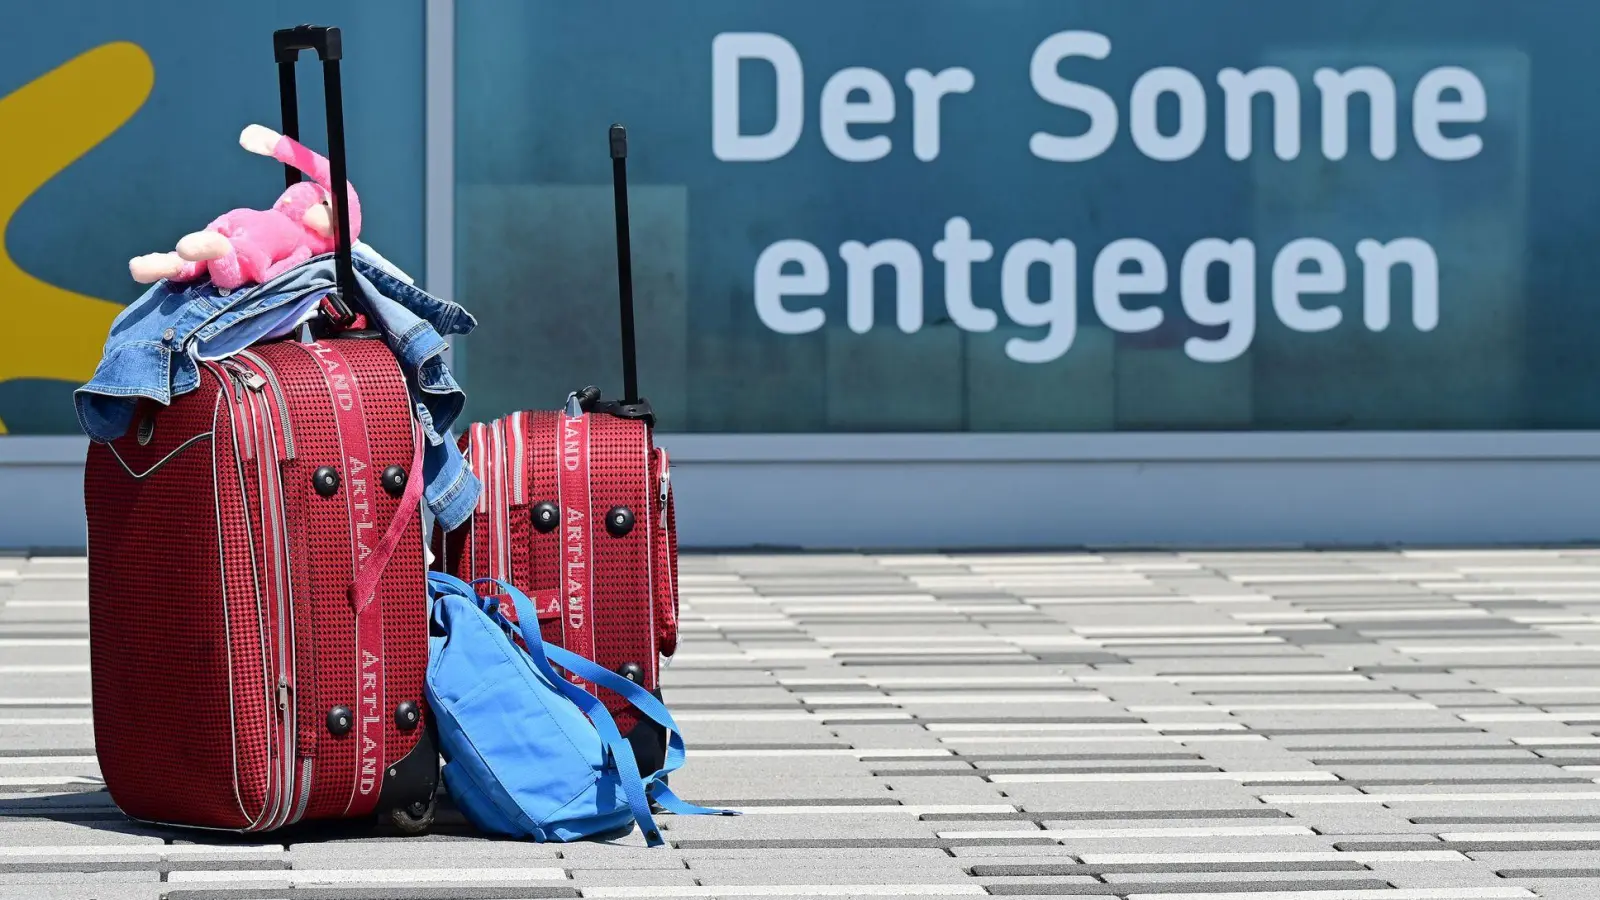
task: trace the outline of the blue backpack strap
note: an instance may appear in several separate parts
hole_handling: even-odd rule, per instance
[[[621,735],[610,713],[598,698],[567,681],[553,670],[544,653],[545,645],[538,630],[536,611],[527,596],[511,585],[496,581],[512,599],[529,657],[545,677],[582,710],[593,724],[610,753],[625,795],[634,817],[651,847],[665,844],[650,809],[649,797],[638,771],[638,765],[631,746]],[[479,579],[476,583],[492,579]]]
[[[653,695],[637,684],[612,672],[581,656],[559,647],[547,644],[546,653],[552,662],[585,679],[610,689],[621,695],[643,714],[668,731],[668,749],[666,761],[662,768],[648,778],[650,797],[667,810],[682,815],[739,815],[738,811],[697,806],[677,797],[660,778],[681,766],[685,758],[685,748],[679,729],[667,708]]]
[[[663,766],[644,781],[648,788],[648,797],[670,812],[681,815],[739,815],[738,811],[698,806],[682,800],[659,779],[681,767],[687,755],[680,730],[667,707],[656,697],[636,683],[604,668],[582,656],[541,640],[523,626],[524,643],[542,645],[542,659],[535,658],[536,664],[553,663],[582,678],[618,693],[641,713],[666,730],[668,737],[668,748]],[[502,582],[495,582],[507,589],[516,605],[519,624],[527,620],[522,605],[527,599],[519,590]],[[585,699],[577,701],[588,711],[587,702],[598,702],[592,695],[563,679],[557,679],[563,690],[580,695]],[[624,741],[626,755],[632,760],[631,744]]]

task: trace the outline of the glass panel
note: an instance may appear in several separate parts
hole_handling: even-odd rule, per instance
[[[1584,246],[1600,224],[1591,148],[1600,145],[1600,107],[1591,102],[1588,52],[1569,36],[1600,27],[1600,6],[1475,0],[1290,4],[1264,0],[1124,0],[1118,4],[974,0],[814,0],[808,3],[480,0],[458,5],[458,295],[486,325],[457,352],[474,418],[556,403],[589,381],[613,393],[621,387],[606,126],[617,119],[630,126],[642,385],[668,431],[749,432],[1236,430],[1593,428],[1600,423],[1591,286],[1598,258]]]
[[[109,0],[82,0],[74,3],[7,3],[0,68],[0,302],[12,340],[0,365],[0,434],[80,434],[71,392],[92,376],[113,316],[146,289],[129,278],[130,257],[172,249],[178,239],[235,207],[267,208],[283,189],[282,166],[241,150],[237,140],[245,124],[282,125],[270,33],[288,24],[327,21],[328,3],[296,0],[267,4],[220,4],[212,0],[162,0],[157,4]],[[422,261],[422,0],[378,4],[349,4],[337,12],[346,51],[342,68],[350,179],[363,202],[363,238],[408,272],[419,274]],[[310,55],[299,67],[300,114],[306,145],[326,151],[320,67]]]

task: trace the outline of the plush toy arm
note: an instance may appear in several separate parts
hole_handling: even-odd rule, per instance
[[[327,190],[331,190],[331,166],[327,159],[306,147],[295,140],[258,124],[252,124],[244,129],[240,136],[240,143],[243,148],[253,153],[271,157],[300,171]]]

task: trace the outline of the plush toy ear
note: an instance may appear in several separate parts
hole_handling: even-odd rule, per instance
[[[278,143],[282,135],[264,126],[257,124],[251,124],[242,131],[239,140],[241,147],[252,153],[269,157],[274,156]]]

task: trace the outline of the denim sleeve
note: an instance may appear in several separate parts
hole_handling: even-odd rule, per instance
[[[424,451],[424,475],[426,479],[425,497],[428,506],[438,524],[447,531],[456,529],[471,515],[481,492],[481,483],[467,466],[452,435],[447,431],[437,444],[430,440]]]

